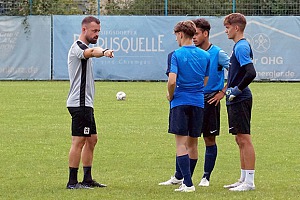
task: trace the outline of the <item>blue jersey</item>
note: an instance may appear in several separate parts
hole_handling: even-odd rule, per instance
[[[228,75],[228,79],[227,84],[228,88],[238,86],[244,77],[246,73],[244,66],[250,63],[252,63],[253,55],[252,50],[250,45],[247,41],[246,39],[241,39],[234,45],[232,54],[230,58],[230,65]],[[227,101],[226,105],[228,105],[243,101],[243,100],[248,99],[252,97],[252,94],[248,86],[246,88],[242,90],[242,94],[241,94],[236,97],[231,101]]]
[[[213,45],[211,45],[207,51],[209,52],[210,56],[210,67],[208,83],[207,84],[204,88],[204,93],[207,94],[218,91],[222,90],[224,86],[224,68],[228,69],[229,62],[229,58],[227,54],[217,46]]]
[[[204,78],[209,75],[209,68],[210,62],[209,53],[195,46],[184,46],[176,50],[175,50],[172,56],[171,61],[170,73],[174,73],[177,75],[176,82],[176,86],[173,99],[170,103],[171,108],[182,105],[190,105],[199,107],[204,108]]]

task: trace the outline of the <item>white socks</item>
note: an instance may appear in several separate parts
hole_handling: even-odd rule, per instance
[[[241,175],[239,180],[240,182],[244,182],[246,178],[246,170],[241,169]]]
[[[255,170],[245,170],[246,172],[245,171],[246,175],[245,182],[252,186],[254,186],[254,178]]]

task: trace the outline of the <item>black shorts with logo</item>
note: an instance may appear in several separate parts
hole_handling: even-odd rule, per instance
[[[203,120],[203,108],[195,106],[185,105],[181,105],[183,106],[178,106],[173,108],[170,110],[169,119],[169,128],[168,132],[173,134],[185,136],[196,137],[200,137]]]
[[[92,133],[93,134],[97,134],[95,121],[94,116],[94,109],[91,107],[68,107],[69,112],[72,117],[72,136],[90,137]]]
[[[251,118],[252,102],[252,98],[245,100],[240,102],[229,105],[227,105],[228,120],[229,126],[229,133],[232,133],[233,135],[242,134],[250,134],[250,124]]]
[[[220,102],[216,107],[215,103],[211,104],[207,103],[207,100],[205,103],[204,114],[204,116],[202,128],[203,137],[215,136],[219,135],[220,129]]]

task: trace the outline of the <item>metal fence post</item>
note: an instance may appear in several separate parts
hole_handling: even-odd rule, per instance
[[[165,16],[168,16],[168,0],[165,0]]]
[[[29,13],[31,16],[32,12],[32,0],[29,0]]]
[[[233,0],[232,12],[235,13],[236,11],[236,0]]]
[[[97,12],[99,16],[100,14],[100,0],[97,0]]]

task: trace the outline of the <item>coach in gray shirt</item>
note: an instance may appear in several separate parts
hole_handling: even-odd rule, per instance
[[[97,134],[93,106],[95,88],[94,84],[93,69],[93,64],[90,58],[94,57],[98,58],[104,56],[111,58],[114,56],[113,51],[114,50],[104,49],[100,47],[89,48],[88,44],[96,44],[99,36],[100,28],[100,22],[97,18],[90,16],[84,18],[82,22],[81,33],[78,40],[74,42],[69,51],[68,56],[68,69],[70,81],[70,89],[67,101],[67,105],[69,112],[72,117],[72,142],[69,154],[69,179],[66,189],[82,189],[80,188],[89,189],[95,187],[106,187],[106,185],[99,183],[92,179],[91,170],[93,159],[93,154],[95,146],[97,142]],[[78,182],[77,175],[81,157],[82,159],[84,173],[83,182]]]

